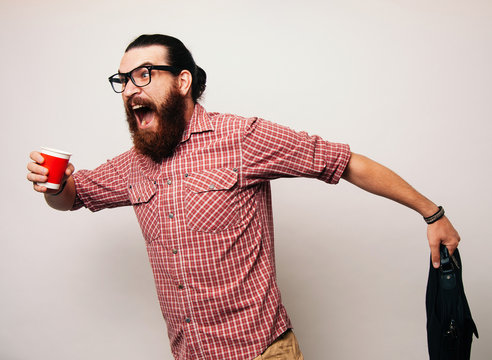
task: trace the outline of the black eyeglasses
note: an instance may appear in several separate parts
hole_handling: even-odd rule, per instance
[[[151,82],[151,74],[152,70],[159,70],[171,72],[172,74],[177,75],[179,74],[180,70],[175,67],[171,66],[163,65],[144,65],[136,68],[127,73],[117,73],[113,75],[108,78],[111,85],[113,89],[116,93],[122,93],[125,89],[126,85],[130,79],[135,86],[139,87],[143,87],[147,85]]]

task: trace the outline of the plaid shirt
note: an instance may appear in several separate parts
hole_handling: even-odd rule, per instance
[[[251,359],[257,356],[284,331],[292,326],[281,300],[280,292],[276,282],[273,235],[273,221],[269,180],[281,177],[313,177],[333,184],[338,182],[350,157],[349,146],[327,142],[316,136],[310,136],[258,118],[245,118],[229,114],[207,113],[202,106],[196,105],[193,116],[180,144],[172,157],[159,164],[139,154],[133,148],[92,171],[82,170],[74,174],[77,194],[74,210],[84,206],[93,211],[132,204],[142,230],[154,276],[161,309],[167,324],[172,353],[177,360],[200,359]]]

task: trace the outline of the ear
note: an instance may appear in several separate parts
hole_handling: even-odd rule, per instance
[[[184,96],[191,92],[192,77],[191,73],[187,70],[183,70],[178,76],[178,89],[183,96]]]

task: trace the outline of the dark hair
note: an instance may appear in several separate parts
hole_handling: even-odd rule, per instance
[[[168,54],[168,59],[169,65],[173,66],[180,70],[188,70],[192,76],[191,94],[194,104],[200,98],[206,87],[206,74],[204,70],[198,66],[196,64],[190,52],[180,40],[171,36],[159,34],[154,34],[152,35],[141,35],[128,45],[125,51],[126,52],[134,48],[151,46],[154,45],[160,45],[166,47]]]

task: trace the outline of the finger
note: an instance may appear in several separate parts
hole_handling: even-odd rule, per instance
[[[65,172],[65,175],[68,177],[73,173],[75,169],[73,165],[74,164],[69,163]]]
[[[42,185],[38,185],[37,183],[33,183],[33,187],[35,191],[42,193],[51,194],[58,192],[58,190],[54,189],[50,189]]]
[[[38,185],[35,182],[33,185],[33,189],[38,192],[42,193],[46,193],[47,189],[46,187]]]
[[[448,245],[447,246],[448,250],[451,256],[457,248],[461,239],[459,235],[459,234],[456,233],[456,235],[455,239],[454,239],[452,244]]]
[[[33,162],[29,162],[27,166],[27,169],[31,172],[35,174],[46,175],[48,174],[48,169],[38,164]]]
[[[27,176],[27,180],[28,180],[34,183],[43,183],[47,181],[48,177],[44,175],[40,175],[33,173],[28,173]]]
[[[440,248],[439,244],[436,246],[431,246],[431,255],[432,263],[434,268],[439,268],[440,264]]]
[[[30,154],[30,158],[37,163],[40,164],[44,163],[44,159],[42,155],[37,151],[32,151]]]

